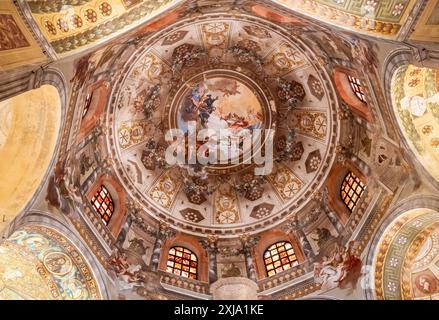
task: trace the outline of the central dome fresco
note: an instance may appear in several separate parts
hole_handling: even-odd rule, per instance
[[[132,56],[117,79],[113,91],[107,121],[112,129],[108,139],[117,173],[122,184],[142,209],[143,214],[166,221],[181,230],[196,234],[214,234],[231,237],[244,232],[258,232],[281,222],[304,207],[323,183],[334,160],[339,128],[335,95],[325,68],[319,66],[317,57],[298,39],[293,39],[285,30],[261,20],[241,15],[227,15],[221,14],[182,20],[156,34]],[[227,160],[217,164],[169,164],[164,153],[170,145],[176,145],[176,150],[186,150],[191,133],[202,129],[229,130],[231,140],[216,139],[219,155]],[[273,168],[268,175],[255,175],[255,169],[264,165],[254,160],[256,150],[264,156],[268,154],[270,134],[263,135],[259,147],[249,154],[242,146],[242,137],[254,133],[257,129],[269,129],[274,140],[273,149]],[[183,136],[182,143],[173,144],[164,138],[169,129],[179,129]],[[226,151],[236,138],[238,148]],[[203,147],[197,142],[197,151]]]

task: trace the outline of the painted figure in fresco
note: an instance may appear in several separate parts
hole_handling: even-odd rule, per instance
[[[114,272],[116,277],[119,281],[119,285],[124,289],[131,289],[135,286],[139,286],[144,280],[146,276],[144,271],[142,269],[141,265],[137,264],[129,264],[127,255],[123,252],[120,252],[116,247],[109,259],[110,270]]]
[[[216,108],[213,105],[216,100],[218,100],[218,97],[212,98],[212,94],[207,94],[207,97],[200,106],[199,112],[200,111],[199,115],[201,122],[202,127],[206,129],[206,125],[208,122],[209,118]]]
[[[9,14],[0,14],[0,51],[7,50],[29,46],[29,44],[25,37],[17,25],[15,21],[13,16]]]
[[[57,274],[62,274],[68,271],[69,265],[67,259],[62,255],[53,255],[48,259],[46,261],[46,266],[50,272]]]
[[[140,256],[144,255],[149,247],[145,245],[144,239],[134,238],[130,240],[128,241],[129,245],[128,249],[133,251],[140,255]]]
[[[57,209],[66,214],[71,214],[74,210],[75,204],[82,203],[82,196],[79,187],[79,172],[76,163],[72,165],[67,165],[69,162],[69,156],[64,160],[60,160],[55,166],[53,175],[49,178],[46,198],[45,198],[49,205]]]
[[[224,278],[229,277],[240,277],[242,276],[241,271],[234,263],[233,263],[226,265],[222,270],[222,275]]]
[[[222,92],[224,97],[228,97],[241,94],[239,90],[239,86],[237,81],[232,81],[229,79],[221,79],[223,80],[218,80],[213,84],[209,85],[210,90],[214,91],[218,91]]]
[[[214,104],[218,99],[218,97],[213,98],[211,94],[207,94],[207,88],[203,84],[199,84],[197,87],[192,90],[190,96],[186,98],[183,104],[183,108],[182,117],[185,122],[192,121],[196,121],[198,117],[203,128],[206,128],[209,118],[216,108],[215,108]]]
[[[65,162],[59,161],[54,168],[54,173],[49,179],[46,200],[50,205],[58,209],[62,212],[68,214],[71,212],[69,203],[68,201],[70,200],[69,193],[66,187],[65,178]]]
[[[306,238],[305,234],[301,234],[300,236],[299,234],[299,241],[302,247],[302,249],[305,255],[308,259],[312,258],[314,254],[314,252],[309,242]]]
[[[337,287],[345,288],[349,282],[354,288],[361,274],[361,260],[354,254],[353,249],[354,243],[352,240],[345,249],[341,249],[337,247],[331,256],[324,256],[321,262],[314,263],[314,276],[316,283],[321,283],[321,290],[325,291],[333,289]]]
[[[437,292],[437,288],[436,281],[434,278],[427,274],[422,274],[416,278],[415,282],[416,288],[422,292],[424,294],[431,295]]]
[[[320,247],[321,247],[328,241],[333,237],[329,230],[326,228],[317,228],[315,232],[315,233],[317,237],[313,237],[312,239],[318,243],[316,244]]]

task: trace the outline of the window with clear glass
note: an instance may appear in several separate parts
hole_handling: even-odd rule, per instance
[[[362,102],[366,103],[366,99],[363,87],[359,79],[356,78],[349,75],[348,76],[348,77],[352,90],[355,94]]]
[[[264,253],[264,262],[266,270],[268,276],[272,276],[278,273],[291,268],[298,265],[297,257],[290,242],[282,241],[274,244],[269,247]]]
[[[101,185],[99,189],[93,197],[91,201],[92,204],[95,210],[100,214],[105,225],[109,225],[108,224],[114,212],[114,203],[112,198],[109,192],[105,186]]]
[[[167,262],[167,267],[166,271],[173,274],[187,278],[196,280],[197,276],[198,260],[196,255],[190,250],[186,248],[182,247],[174,247],[169,250]]]
[[[355,207],[359,201],[362,195],[366,188],[365,184],[357,177],[350,171],[346,176],[342,184],[341,189],[341,198],[349,210],[352,212]]]

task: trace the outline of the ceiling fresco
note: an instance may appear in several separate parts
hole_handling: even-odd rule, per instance
[[[414,299],[435,300],[439,300],[439,227],[436,227],[427,237],[418,252],[418,254],[413,261],[413,264],[411,268],[411,290]]]
[[[416,26],[413,30],[410,36],[411,40],[419,41],[432,42],[439,42],[439,1],[437,0],[428,1],[425,8],[418,19]]]
[[[381,37],[395,38],[409,16],[410,12],[416,1],[404,0],[375,0],[371,1],[367,0],[314,0],[310,1],[298,0],[275,0],[273,1],[291,9],[312,17],[353,31],[357,31]]]
[[[63,55],[101,43],[154,19],[167,10],[178,8],[192,12],[216,6],[211,2],[207,1],[159,0],[88,0],[38,1],[26,0],[23,4],[17,5],[26,17],[30,17],[28,21],[32,28],[36,27],[50,46],[57,55]],[[278,5],[316,19],[317,24],[320,21],[336,25],[352,31],[365,33],[376,36],[395,39],[409,17],[416,1],[402,0],[375,1],[357,0],[335,1],[330,0],[308,1],[272,0],[265,3],[270,7]],[[236,4],[224,3],[224,5],[246,10],[251,7],[252,11],[270,20],[279,22],[307,25],[292,15],[282,15],[253,1],[244,1]],[[420,34],[425,35],[426,31]]]
[[[392,81],[392,97],[393,105],[397,119],[402,131],[410,146],[420,162],[435,179],[439,182],[439,72],[433,69],[421,68],[411,65],[401,67],[396,73]]]
[[[437,296],[438,291],[438,272],[437,268],[434,264],[438,257],[437,239],[438,221],[439,213],[433,210],[420,208],[409,211],[403,214],[397,219],[386,229],[378,247],[374,266],[375,270],[375,293],[377,299],[391,300],[392,299],[432,299]]]
[[[0,246],[0,256],[2,262],[0,266],[0,295],[2,299],[25,300],[92,300],[101,299],[98,285],[88,264],[82,255],[68,239],[51,229],[40,226],[31,226],[15,232],[4,242]]]
[[[134,197],[158,216],[175,221],[184,228],[191,230],[201,227],[211,232],[257,225],[261,227],[273,218],[299,209],[322,182],[332,160],[331,151],[337,138],[335,102],[332,97],[331,88],[326,86],[325,74],[318,71],[301,43],[288,40],[282,33],[270,30],[259,20],[215,18],[211,17],[199,22],[184,21],[155,36],[153,42],[128,62],[126,74],[118,84],[116,100],[109,113],[109,124],[114,130],[114,138],[110,139],[117,166],[127,189]],[[240,165],[213,166],[201,169],[173,166],[165,166],[164,153],[167,146],[164,137],[165,128],[176,128],[187,130],[187,122],[197,121],[198,128],[227,128],[244,132],[250,128],[271,128],[275,130],[275,168],[269,176],[254,176],[253,169]],[[200,95],[201,91],[211,97],[212,112],[198,115],[191,110],[191,95]],[[278,124],[280,118],[285,120]]]
[[[252,283],[261,299],[336,298],[364,299],[439,299],[439,210],[432,210],[437,186],[431,177],[439,183],[439,72],[406,64],[396,70],[391,83],[391,104],[383,90],[383,75],[407,59],[402,39],[425,41],[438,23],[437,0],[423,3],[407,0],[219,0],[22,0],[0,5],[0,35],[0,65],[4,53],[13,66],[28,59],[33,64],[32,47],[51,49],[41,57],[54,64],[30,75],[29,88],[47,81],[68,92],[68,105],[62,106],[55,87],[46,85],[0,102],[0,224],[8,234],[0,243],[0,299],[140,299],[216,298],[212,284],[238,277]],[[264,169],[258,159],[269,154],[270,134],[261,136],[261,144],[246,152],[244,137],[249,137],[260,129],[270,129],[273,139],[273,168]],[[197,143],[190,149],[191,134],[204,129],[229,131],[230,136]],[[182,246],[193,264],[187,278],[171,250]],[[192,151],[207,158],[214,152],[205,146],[215,146],[222,163],[188,163]],[[284,246],[289,264],[275,266],[273,250]],[[167,148],[183,153],[184,164],[167,162]],[[393,218],[401,201],[410,196],[410,210]],[[82,238],[75,244],[56,231],[56,227]],[[181,135],[171,141],[165,137],[169,129],[180,129]],[[366,97],[360,111],[356,105],[359,95]],[[429,11],[416,20],[414,14],[427,7]],[[51,68],[60,72],[46,78]],[[279,263],[286,260],[279,248]],[[425,169],[414,164],[417,158]]]
[[[99,43],[141,24],[146,21],[156,16],[165,10],[175,5],[179,0],[89,0],[78,1],[74,0],[66,0],[61,2],[56,1],[27,1],[30,10],[35,21],[45,37],[58,54],[63,54],[93,44]]]
[[[8,1],[0,1],[0,74],[4,71],[24,64],[31,65],[45,62],[47,58],[37,41],[35,39],[17,10],[13,3]]]

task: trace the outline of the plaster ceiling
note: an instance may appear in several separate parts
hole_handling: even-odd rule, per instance
[[[393,77],[391,91],[394,110],[403,134],[408,142],[410,147],[426,170],[439,182],[439,76],[439,72],[433,69],[421,68],[411,65],[400,67]]]
[[[395,38],[408,20],[410,13],[416,2],[408,0],[386,0],[382,1],[374,0],[313,0],[309,1],[301,0],[274,0],[273,2],[279,3],[288,8],[306,15],[337,26],[353,31],[364,33],[375,36],[391,38]]]
[[[31,199],[45,175],[53,154],[57,140],[61,117],[61,103],[57,90],[53,86],[45,85],[38,89],[30,91],[4,101],[0,102],[0,159],[0,173],[2,177],[0,184],[0,228],[11,221],[24,207]]]
[[[90,0],[36,1],[26,0],[33,18],[45,37],[58,54],[63,54],[81,48],[107,40],[112,37],[140,25],[144,22],[156,16],[181,1],[177,0],[99,0]]]
[[[108,117],[109,125],[114,134],[109,140],[118,174],[127,191],[153,216],[172,222],[176,227],[191,232],[233,235],[237,232],[259,230],[271,227],[282,218],[302,208],[309,200],[312,194],[324,181],[333,160],[338,131],[334,94],[323,69],[315,65],[312,52],[299,41],[293,41],[281,30],[258,19],[242,17],[218,17],[206,15],[202,18],[181,21],[158,34],[128,62],[117,85]],[[190,168],[161,166],[157,160],[167,146],[163,139],[164,131],[177,122],[181,129],[182,104],[193,88],[203,82],[212,96],[220,98],[215,105],[217,109],[209,119],[211,125],[214,118],[223,123],[231,111],[242,117],[251,125],[258,123],[263,127],[275,128],[275,169],[267,177],[254,177],[252,168],[233,167],[209,168],[201,180]],[[286,93],[298,99],[298,105],[290,112],[281,83],[290,85]],[[294,138],[290,141],[287,134],[294,128]],[[284,152],[290,146],[292,150],[286,159]]]
[[[427,299],[437,295],[437,286],[438,282],[437,277],[437,267],[434,263],[437,259],[437,240],[438,218],[439,213],[433,210],[425,208],[418,208],[403,213],[388,226],[383,234],[376,252],[374,265],[375,275],[375,294],[377,299],[393,300],[404,299]]]

